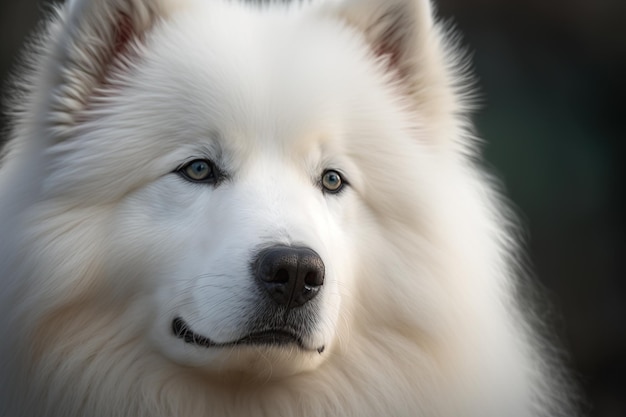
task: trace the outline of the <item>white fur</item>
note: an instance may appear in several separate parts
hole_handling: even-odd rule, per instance
[[[516,297],[515,243],[505,209],[474,160],[475,144],[467,130],[465,93],[455,57],[426,0],[346,0],[323,3],[261,6],[221,0],[74,0],[64,7],[50,24],[24,83],[27,90],[0,173],[0,314],[0,415],[9,417],[392,416],[509,416],[516,417],[572,415],[549,357],[523,318]],[[321,255],[327,270],[313,330],[303,341],[311,350],[286,347],[199,348],[172,336],[170,322],[182,314],[195,330],[220,343],[238,339],[256,310],[249,260],[258,247],[277,244],[309,246]],[[191,184],[173,172],[186,160],[210,158],[230,177],[218,186]],[[324,169],[339,169],[350,183],[340,195],[324,194],[317,183]],[[114,46],[118,35],[130,27],[134,38],[121,51]]]

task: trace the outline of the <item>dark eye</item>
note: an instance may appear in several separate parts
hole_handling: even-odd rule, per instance
[[[184,165],[176,171],[190,182],[213,183],[217,182],[217,171],[213,163],[204,159],[196,159]]]
[[[328,170],[323,173],[321,181],[322,186],[325,191],[332,193],[336,193],[340,191],[343,187],[344,181],[341,176],[337,171],[332,170]]]

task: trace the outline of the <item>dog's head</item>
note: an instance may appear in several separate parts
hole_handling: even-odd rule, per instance
[[[450,139],[463,126],[453,115],[459,108],[427,1],[372,0],[265,6],[224,1],[124,0],[76,0],[68,5],[50,31],[29,107],[30,120],[17,126],[30,136],[25,126],[38,126],[46,133],[31,140],[48,141],[39,161],[43,161],[42,200],[55,207],[46,212],[58,229],[57,236],[76,260],[64,262],[57,275],[104,276],[97,293],[114,309],[133,299],[117,323],[175,362],[218,370],[273,365],[275,373],[292,373],[317,366],[348,337],[353,314],[361,314],[375,327],[378,319],[368,304],[374,302],[386,321],[403,320],[402,309],[422,308],[405,273],[417,252],[415,230],[428,227],[429,176],[434,171],[433,154],[455,152],[465,146]],[[30,153],[27,145],[15,152]],[[44,244],[63,246],[51,239]]]

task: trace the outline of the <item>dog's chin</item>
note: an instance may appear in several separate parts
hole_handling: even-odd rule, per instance
[[[309,338],[301,336],[294,330],[282,328],[273,328],[254,330],[245,333],[240,337],[224,342],[217,342],[193,330],[182,318],[178,317],[171,322],[171,337],[167,344],[166,355],[180,365],[190,366],[201,372],[220,375],[221,379],[230,377],[256,379],[254,378],[271,379],[292,375],[317,368],[327,356],[327,346],[323,343],[312,343]]]

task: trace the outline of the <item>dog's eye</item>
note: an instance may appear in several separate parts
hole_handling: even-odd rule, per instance
[[[204,159],[196,159],[184,165],[176,171],[190,182],[197,182],[208,183],[215,182],[217,179],[216,169],[213,163]]]
[[[325,191],[332,193],[336,193],[340,191],[344,186],[344,182],[341,176],[337,171],[332,170],[328,170],[323,173],[321,183]]]

